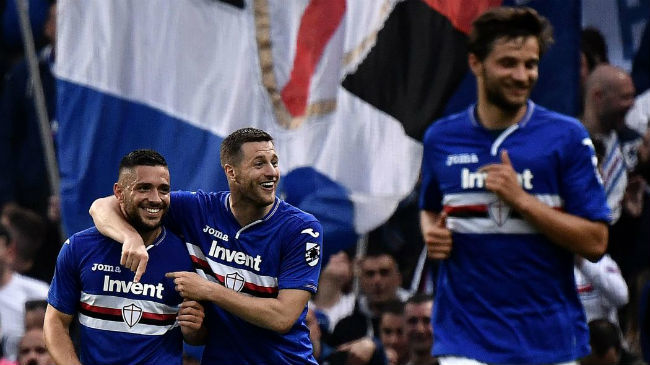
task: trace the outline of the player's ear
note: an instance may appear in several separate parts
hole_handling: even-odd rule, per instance
[[[234,166],[230,164],[224,164],[224,171],[226,175],[228,181],[230,181],[234,182],[236,177],[236,174]]]
[[[123,187],[119,182],[115,182],[113,188],[113,192],[118,201],[118,202],[122,203],[124,199],[124,194]]]
[[[475,76],[477,76],[481,74],[480,70],[482,66],[482,61],[474,54],[469,52],[468,57],[468,64],[470,68],[470,69]]]

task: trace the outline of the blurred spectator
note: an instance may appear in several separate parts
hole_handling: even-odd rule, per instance
[[[360,288],[360,292],[355,305],[353,313],[339,321],[332,334],[330,342],[331,346],[338,346],[344,343],[365,337],[373,338],[379,334],[378,326],[379,316],[385,304],[390,301],[397,300],[405,301],[408,297],[408,292],[400,287],[401,281],[401,275],[395,258],[388,252],[381,247],[370,246],[365,256],[360,259],[357,266]]]
[[[632,105],[634,98],[634,87],[631,79],[625,71],[612,65],[598,65],[587,79],[583,122],[592,137],[603,142],[605,146],[604,160],[602,162],[602,174],[608,205],[611,210],[611,224],[615,223],[620,217],[622,206],[622,201],[627,184],[627,171],[631,171],[636,164],[636,151],[641,141],[640,135],[626,126],[624,120],[626,114]]]
[[[406,335],[408,343],[410,360],[407,365],[437,365],[438,361],[431,354],[433,343],[433,330],[431,316],[433,308],[433,300],[431,296],[423,294],[416,294],[408,299],[405,305],[404,312],[406,323]]]
[[[577,256],[574,271],[578,293],[584,309],[588,322],[595,319],[606,319],[617,325],[619,324],[617,310],[628,303],[628,288],[617,264],[607,253],[598,261],[594,263]]]
[[[584,109],[584,103],[585,87],[586,81],[589,75],[595,68],[597,66],[603,63],[608,63],[607,46],[604,38],[601,32],[597,29],[593,27],[587,27],[581,31],[581,47],[580,88]]]
[[[627,351],[622,345],[620,334],[618,327],[614,324],[605,319],[599,319],[589,322],[591,353],[580,361],[580,365],[641,365],[645,364],[640,357]]]
[[[402,365],[407,363],[409,358],[409,351],[405,331],[404,303],[400,301],[391,301],[385,305],[380,316],[379,327],[379,338],[386,352],[386,356],[390,365]]]
[[[351,291],[352,280],[353,276],[352,269],[352,264],[347,252],[341,251],[333,255],[331,255],[327,264],[323,269],[320,276],[318,290],[312,301],[318,311],[322,313],[327,317],[328,323],[328,333],[333,331],[335,326],[340,319],[349,315],[353,312],[355,304],[355,295]]]
[[[47,300],[43,299],[43,300],[37,299],[39,300],[30,300],[25,303],[25,315],[24,319],[25,327],[25,332],[33,328],[43,328],[46,308],[47,308]]]
[[[26,331],[19,344],[18,353],[18,365],[55,365],[47,350],[44,339],[43,330],[42,328],[34,328]]]
[[[313,354],[318,363],[324,365],[383,365],[387,364],[385,356],[382,355],[383,347],[375,341],[369,338],[364,338],[344,344],[334,349],[324,342],[322,336],[322,330],[313,308],[309,307],[306,315],[305,322],[310,331],[310,338],[313,348]]]
[[[4,171],[0,176],[0,207],[11,200],[22,206],[33,210],[45,218],[51,193],[49,185],[38,119],[34,105],[34,87],[28,69],[27,61],[23,60],[14,66],[8,73],[4,81],[3,93],[0,100],[0,171]],[[53,120],[56,100],[55,81],[52,71],[54,60],[54,49],[56,30],[56,4],[50,6],[48,18],[43,30],[44,35],[49,41],[49,45],[43,48],[39,55],[40,76],[43,85],[49,118],[55,133],[57,123]]]
[[[16,245],[16,256],[13,267],[16,272],[37,279],[48,282],[51,280],[53,274],[56,256],[56,252],[52,252],[52,247],[46,247],[54,245],[56,250],[59,246],[48,242],[48,245],[44,245],[47,227],[44,219],[33,211],[21,207],[12,203],[5,205],[0,216],[0,221],[10,233],[12,238]]]
[[[1,333],[3,340],[3,348],[5,357],[11,360],[16,360],[17,346],[20,339],[24,332],[25,304],[28,300],[35,299],[46,299],[49,286],[45,283],[14,272],[13,266],[16,256],[16,245],[12,240],[8,232],[4,227],[0,225],[0,307]]]

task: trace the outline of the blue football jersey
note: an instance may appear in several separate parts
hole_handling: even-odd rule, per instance
[[[573,254],[550,241],[494,194],[485,189],[485,173],[478,171],[484,165],[501,162],[501,150],[506,149],[524,190],[555,209],[591,220],[607,222],[609,214],[601,181],[597,171],[593,146],[584,127],[576,120],[545,109],[529,101],[526,114],[520,122],[495,135],[476,121],[475,107],[435,122],[425,133],[420,208],[435,212],[448,212],[447,226],[452,231],[453,247],[449,258],[441,262],[433,313],[434,341],[433,354],[468,357],[485,363],[532,364],[566,362],[589,354],[589,338],[584,314],[576,292],[573,270]]]
[[[166,273],[172,271],[192,271],[193,266],[184,243],[165,228],[155,242],[148,248],[149,258],[147,269],[138,284],[133,282],[134,273],[120,265],[121,245],[99,233],[96,228],[91,228],[71,236],[62,247],[58,257],[55,273],[48,296],[48,303],[60,311],[71,315],[78,314],[80,326],[80,360],[84,364],[182,364],[182,335],[176,319],[182,297],[175,291],[173,280],[165,277]]]
[[[270,211],[264,218],[241,228],[230,209],[228,192],[211,193],[199,192],[172,192],[170,210],[165,222],[170,228],[184,237],[197,272],[208,279],[241,293],[262,298],[275,298],[281,289],[299,289],[315,293],[320,271],[320,257],[322,242],[322,231],[320,223],[312,216],[277,198]],[[288,333],[282,334],[253,325],[211,303],[206,309],[209,334],[202,360],[203,364],[316,364],[309,336],[309,331],[305,323],[306,308]]]

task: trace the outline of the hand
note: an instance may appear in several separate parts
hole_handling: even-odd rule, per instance
[[[376,347],[375,343],[369,337],[365,337],[360,339],[340,345],[337,349],[339,351],[343,351],[348,353],[346,363],[346,365],[363,365],[368,363],[371,359]]]
[[[203,278],[194,272],[189,272],[184,271],[180,272],[170,272],[166,274],[166,277],[174,279],[175,289],[184,299],[189,299],[198,301],[209,300],[207,293],[210,291],[209,288],[211,284],[208,280]]]
[[[134,282],[138,282],[144,273],[148,262],[148,253],[140,235],[135,235],[125,240],[122,246],[122,251],[120,263],[123,266],[135,272]]]
[[[423,224],[423,235],[424,241],[427,246],[428,257],[434,259],[445,259],[449,257],[452,249],[452,232],[446,227],[447,213],[442,212],[432,224]]]
[[[519,183],[517,174],[513,168],[507,152],[506,150],[501,150],[501,163],[490,164],[482,167],[478,171],[487,173],[487,177],[485,181],[485,185],[486,189],[493,192],[503,201],[512,207],[516,207],[518,200],[526,194]]]
[[[205,315],[205,311],[203,306],[199,302],[185,299],[181,304],[178,314],[178,321],[182,331],[186,333],[186,330],[194,332],[199,330],[202,326]]]

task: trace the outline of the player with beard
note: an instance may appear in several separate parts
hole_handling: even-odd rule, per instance
[[[136,228],[149,254],[152,264],[139,283],[134,282],[134,273],[120,266],[121,247],[112,240],[100,234],[94,227],[75,234],[65,242],[58,257],[55,274],[50,288],[44,326],[45,340],[49,351],[56,364],[182,364],[182,339],[195,344],[202,335],[203,307],[197,302],[184,300],[174,289],[173,280],[164,276],[168,270],[189,270],[193,267],[183,241],[160,224],[169,207],[170,179],[167,163],[161,155],[151,150],[135,150],[121,160],[118,179],[113,189],[122,216]],[[80,329],[80,357],[76,354],[69,333],[69,328],[74,314],[78,314]]]
[[[584,314],[576,292],[573,274],[574,253],[594,261],[600,258],[606,250],[608,210],[603,189],[597,170],[593,146],[584,127],[575,119],[547,110],[528,99],[537,79],[539,59],[552,41],[550,23],[532,9],[524,7],[497,7],[489,10],[474,21],[469,38],[469,66],[477,81],[478,101],[465,111],[435,122],[425,133],[420,202],[422,231],[431,258],[441,259],[433,316],[434,339],[433,356],[439,356],[441,364],[549,364],[575,361],[589,353],[589,338]]]
[[[308,299],[316,292],[320,269],[320,251],[322,243],[322,226],[313,216],[294,207],[276,197],[276,190],[280,175],[278,160],[272,137],[264,131],[253,128],[243,128],[227,136],[221,144],[220,157],[230,187],[230,192],[172,192],[170,211],[164,222],[169,229],[182,234],[185,239],[197,272],[171,272],[167,275],[176,282],[176,289],[184,298],[210,302],[206,309],[207,336],[202,364],[316,364],[305,319]],[[136,272],[136,277],[143,272],[147,261],[141,238],[119,213],[117,201],[113,196],[96,200],[91,207],[91,214],[100,231],[123,243],[123,264]]]

